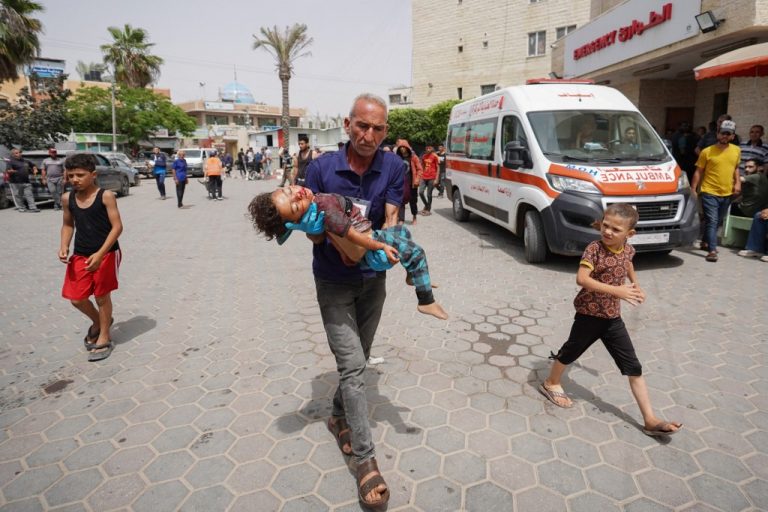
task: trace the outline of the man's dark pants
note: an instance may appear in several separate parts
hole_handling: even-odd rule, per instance
[[[386,274],[380,273],[376,277],[351,281],[331,281],[315,278],[317,297],[325,330],[330,348],[336,359],[340,382],[333,399],[333,416],[345,417],[351,429],[352,454],[358,463],[374,456],[375,452],[368,417],[367,400],[365,390],[364,373],[377,327],[380,319],[386,295]]]

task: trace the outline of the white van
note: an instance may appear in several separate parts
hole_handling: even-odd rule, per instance
[[[210,151],[216,151],[216,148],[204,148],[197,147],[193,148],[181,148],[176,151],[185,151],[185,159],[187,163],[188,173],[190,177],[201,177],[204,175],[203,168],[203,164],[210,155]]]
[[[629,240],[638,251],[670,251],[675,247],[692,243],[698,233],[698,217],[686,175],[678,166],[661,139],[634,105],[616,89],[595,85],[589,80],[540,80],[528,80],[526,85],[509,87],[454,106],[451,113],[447,137],[446,189],[453,204],[453,216],[458,221],[467,221],[471,212],[505,227],[524,239],[526,260],[531,263],[543,262],[549,252],[568,255],[579,255],[589,242],[599,238],[599,232],[590,225],[601,217],[605,206],[617,202],[631,202],[639,213],[637,234]]]

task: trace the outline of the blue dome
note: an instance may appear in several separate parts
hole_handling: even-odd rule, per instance
[[[242,84],[237,82],[231,82],[224,86],[221,92],[221,97],[222,101],[231,101],[237,103],[242,103],[251,104],[256,102],[252,94],[248,88]]]

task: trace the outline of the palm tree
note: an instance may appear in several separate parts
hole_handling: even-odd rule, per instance
[[[284,138],[284,155],[289,156],[289,130],[290,124],[289,101],[289,82],[293,73],[293,61],[300,57],[312,55],[309,51],[303,51],[313,43],[313,38],[307,36],[307,25],[297,23],[290,27],[286,26],[282,34],[276,26],[270,28],[260,27],[261,39],[254,34],[253,49],[263,48],[275,58],[277,71],[282,87],[282,112],[281,121]]]
[[[123,31],[116,27],[109,27],[108,30],[113,38],[113,44],[105,44],[100,47],[104,55],[104,62],[113,67],[115,80],[120,83],[132,87],[143,88],[156,81],[160,74],[160,67],[164,62],[162,58],[148,53],[154,44],[148,42],[148,33],[142,28],[134,28],[129,24],[125,24]]]
[[[38,35],[42,30],[42,23],[38,20],[29,16],[44,9],[41,4],[30,0],[1,0],[0,5],[0,82],[8,80],[15,80],[19,77],[18,70],[19,66],[31,62],[38,55],[40,48]]]

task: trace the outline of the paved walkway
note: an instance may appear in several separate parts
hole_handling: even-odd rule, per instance
[[[225,202],[206,201],[203,188],[193,181],[188,189],[188,209],[177,210],[174,200],[160,201],[150,180],[117,201],[125,223],[121,288],[115,295],[114,355],[102,363],[88,363],[81,343],[88,323],[59,296],[64,267],[56,259],[61,216],[48,209],[37,216],[0,210],[0,511],[285,511],[359,510],[354,480],[324,423],[336,377],[314,296],[308,241],[296,235],[283,247],[258,239],[243,214],[254,193],[271,189],[276,182],[224,181]],[[685,430],[671,438],[653,439],[639,431],[639,415],[627,385],[602,347],[596,345],[571,370],[566,384],[577,405],[566,411],[547,403],[535,389],[548,367],[546,356],[563,342],[572,320],[577,258],[558,258],[544,266],[525,265],[520,242],[505,231],[477,218],[462,225],[451,220],[448,200],[439,199],[432,217],[422,218],[412,233],[428,252],[437,297],[453,317],[446,323],[416,313],[416,299],[399,268],[388,273],[389,295],[373,353],[386,361],[366,371],[378,460],[392,490],[390,510],[567,511],[767,510],[768,504],[768,323],[766,317],[768,265],[722,250],[720,263],[705,263],[702,251],[677,251],[668,257],[639,256],[636,264],[649,301],[639,308],[625,308],[625,318],[642,360],[655,406],[665,418],[683,420]]]

